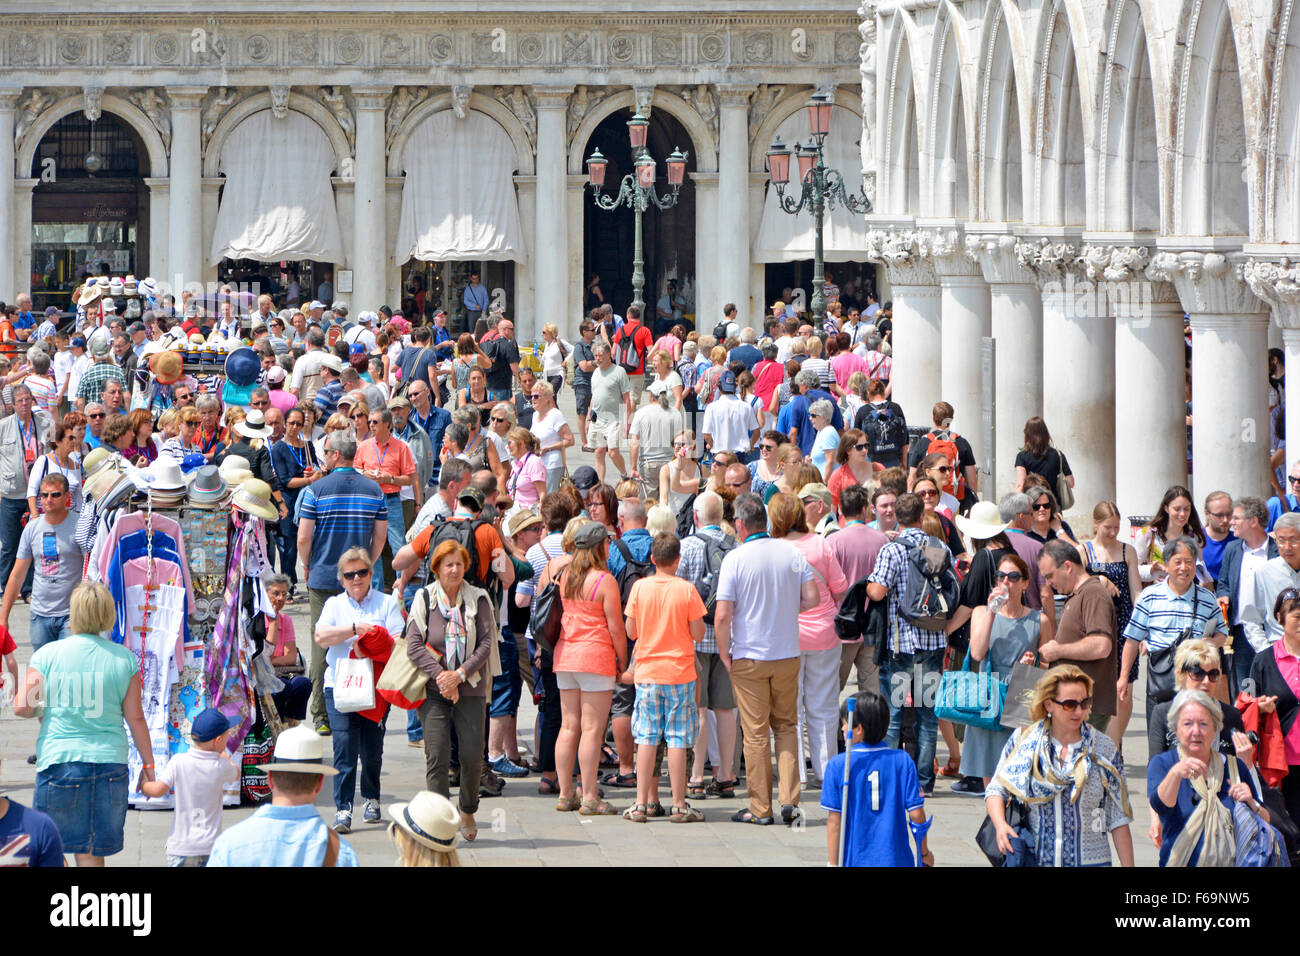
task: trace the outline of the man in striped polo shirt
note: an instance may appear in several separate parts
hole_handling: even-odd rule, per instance
[[[344,431],[329,435],[324,461],[328,474],[303,489],[297,542],[309,593],[310,633],[314,634],[322,606],[329,597],[342,592],[337,575],[337,563],[340,556],[351,547],[367,547],[373,563],[378,558],[387,537],[388,513],[386,498],[378,483],[362,475],[352,467],[357,449],[356,440]],[[310,713],[319,734],[329,735],[324,696],[325,650],[312,641],[310,675],[313,685]]]

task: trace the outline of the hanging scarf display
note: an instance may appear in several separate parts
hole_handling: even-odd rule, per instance
[[[246,552],[254,519],[250,519],[232,508],[231,515],[232,532],[229,550],[229,566],[226,585],[210,642],[206,662],[205,691],[210,706],[216,707],[230,720],[231,730],[228,748],[232,754],[236,753],[255,720],[254,692],[250,677],[250,648],[241,629],[242,612],[241,600]]]

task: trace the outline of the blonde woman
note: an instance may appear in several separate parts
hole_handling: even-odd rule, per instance
[[[388,809],[393,821],[389,826],[388,833],[398,851],[398,865],[404,867],[457,867],[461,865],[456,848],[459,826],[458,811],[448,798],[438,793],[426,790],[418,793],[408,802],[394,804]]]
[[[660,496],[676,515],[689,499],[699,491],[703,476],[698,462],[694,456],[695,446],[695,434],[689,430],[683,430],[673,437],[672,459],[660,468],[659,482]]]
[[[654,369],[654,379],[652,384],[657,384],[671,391],[672,395],[673,408],[680,412],[683,404],[683,383],[679,374],[674,370],[672,354],[664,350],[656,350],[651,352],[649,359],[650,366]]]
[[[555,405],[554,391],[549,382],[538,382],[533,385],[531,393],[534,410],[531,432],[538,440],[540,453],[547,471],[547,492],[558,491],[564,471],[564,450],[575,445],[572,430],[563,415]]]
[[[322,435],[313,441],[313,445],[318,461],[326,461],[326,443],[330,435],[339,431],[350,432],[352,427],[346,413],[336,412],[325,422]]]
[[[541,332],[544,345],[542,357],[543,378],[551,385],[557,401],[564,382],[566,359],[573,349],[572,344],[560,338],[557,326],[553,323],[547,323],[542,328]]]

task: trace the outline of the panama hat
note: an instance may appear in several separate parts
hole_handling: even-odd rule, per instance
[[[394,824],[417,842],[435,851],[445,853],[453,851],[457,843],[460,824],[460,812],[446,796],[430,791],[420,791],[408,802],[397,803],[390,806],[389,812]]]
[[[250,409],[247,413],[245,419],[234,426],[236,431],[240,434],[250,438],[268,438],[272,432],[270,426],[265,423],[263,412],[259,409]]]
[[[228,381],[238,386],[252,386],[257,382],[261,369],[261,360],[257,353],[251,348],[242,346],[237,348],[228,355],[225,362],[225,374]]]
[[[259,770],[275,773],[291,772],[333,776],[338,772],[324,758],[322,739],[312,727],[301,725],[284,730],[277,738],[271,762],[257,766]]]
[[[271,487],[265,482],[256,478],[251,478],[244,481],[232,496],[232,506],[244,512],[271,521],[279,520],[279,511],[271,499]]]
[[[86,478],[93,476],[102,466],[112,458],[113,453],[106,447],[101,445],[90,451],[86,456],[82,464],[83,473]]]
[[[319,360],[319,365],[330,369],[337,374],[341,373],[343,369],[343,364],[340,358],[332,353],[328,353],[321,356]]]
[[[1009,528],[1009,523],[1002,521],[998,505],[991,501],[982,501],[975,504],[971,509],[968,517],[959,515],[954,521],[962,533],[976,540],[983,540],[994,537]]]
[[[85,306],[102,297],[103,291],[97,284],[91,283],[84,287],[80,296],[75,303],[80,306]]]
[[[164,350],[160,345],[157,351],[149,357],[150,367],[158,384],[166,386],[174,384],[184,376],[184,359],[178,351]]]
[[[212,465],[204,465],[191,473],[188,494],[190,504],[195,507],[212,508],[224,502],[229,496],[229,486],[218,468]]]
[[[85,479],[83,483],[83,492],[98,503],[125,475],[125,462],[118,456],[110,454],[109,458],[99,464],[94,473]]]
[[[137,470],[133,475],[136,485],[142,490],[165,492],[185,491],[188,486],[180,464],[169,455],[157,459],[147,468]]]
[[[156,297],[157,291],[157,285],[156,280],[152,277],[147,277],[139,282],[139,293],[147,297]]]
[[[124,294],[124,283],[121,277],[112,277],[109,281],[109,294],[114,297],[122,297]]]

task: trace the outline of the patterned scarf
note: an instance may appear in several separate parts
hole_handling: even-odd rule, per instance
[[[458,591],[457,603],[453,605],[439,582],[435,582],[433,592],[437,602],[438,609],[445,621],[445,645],[446,669],[455,670],[467,658],[469,637],[464,615],[464,591]]]
[[[1053,742],[1050,730],[1050,719],[1045,719],[1027,727],[1012,751],[1003,763],[996,779],[1002,787],[1026,805],[1050,803],[1060,794],[1071,804],[1077,802],[1091,773],[1096,769],[1101,773],[1103,789],[1107,795],[1112,791],[1119,793],[1125,816],[1132,816],[1126,784],[1120,771],[1096,751],[1097,731],[1085,722],[1081,727],[1081,741],[1070,765],[1061,769],[1053,753]]]
[[[1232,813],[1217,797],[1223,783],[1225,760],[1221,754],[1212,753],[1204,776],[1195,776],[1188,779],[1198,799],[1196,806],[1170,851],[1167,867],[1185,867],[1199,843],[1201,848],[1196,867],[1230,867],[1235,865],[1235,842]],[[1185,759],[1187,755],[1180,745],[1178,749],[1179,760]]]
[[[246,518],[237,511],[231,511],[232,530],[230,543],[227,581],[216,623],[208,644],[204,680],[205,696],[209,706],[215,707],[230,719],[231,733],[227,747],[231,753],[237,753],[245,737],[253,725],[256,717],[253,687],[249,680],[250,666],[247,642],[240,628],[244,621],[240,606],[246,551],[250,544],[250,532],[256,530],[248,527]]]

